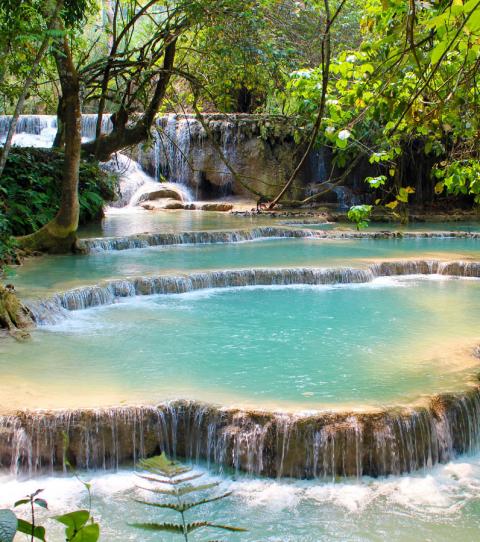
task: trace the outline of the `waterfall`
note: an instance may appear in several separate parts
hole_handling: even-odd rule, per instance
[[[54,115],[21,115],[18,121],[13,141],[14,146],[26,147],[31,146],[35,147],[48,148],[52,146],[57,130],[57,117]],[[81,132],[83,141],[88,141],[93,139],[95,134],[97,115],[93,114],[82,114],[82,121]],[[7,115],[0,115],[0,141],[5,140],[11,121],[11,116]],[[113,127],[108,114],[102,117],[102,129],[103,133],[109,133]]]
[[[364,232],[347,231],[296,229],[281,227],[271,227],[267,226],[245,230],[211,231],[180,232],[176,233],[149,233],[118,237],[86,238],[78,241],[78,249],[85,253],[115,250],[123,250],[156,246],[163,246],[193,244],[233,243],[270,238],[307,238],[340,240],[345,239],[385,239],[408,238],[414,239],[429,238],[447,238],[480,239],[480,232],[393,232],[389,231],[379,232],[372,231]],[[179,185],[173,184],[173,188],[179,190]],[[163,183],[156,186],[168,186],[168,183]],[[181,197],[189,198],[188,192]]]
[[[112,207],[132,207],[136,205],[144,194],[156,190],[160,185],[155,180],[142,170],[141,166],[134,160],[122,153],[116,153],[114,157],[103,165],[104,169],[120,174],[120,199],[112,203]],[[52,146],[57,130],[57,117],[53,115],[21,115],[18,122],[13,142],[17,146],[26,147],[31,146],[35,147],[48,148]],[[83,141],[89,141],[94,139],[96,130],[97,114],[82,114],[81,132]],[[188,202],[192,200],[192,194],[184,184],[162,183],[162,187],[178,193],[182,201]],[[11,116],[0,115],[0,141],[5,140],[10,124]],[[102,120],[102,133],[109,133],[113,127],[109,115],[103,115]]]
[[[285,285],[323,285],[368,283],[376,278],[385,276],[422,275],[438,274],[445,276],[470,277],[480,278],[480,262],[460,262],[416,261],[407,260],[378,263],[365,269],[351,268],[264,268],[240,270],[227,270],[200,272],[176,276],[166,275],[132,278],[107,281],[102,284],[77,288],[57,294],[47,300],[27,301],[26,303],[38,325],[54,323],[65,316],[65,311],[81,310],[93,307],[111,304],[122,298],[164,294],[178,294],[205,289],[256,286]]]
[[[322,233],[311,230],[306,230],[271,227],[262,227],[249,230],[211,231],[192,231],[172,233],[167,232],[139,234],[121,237],[87,238],[78,241],[78,249],[84,252],[99,252],[113,250],[123,250],[156,246],[169,246],[174,245],[197,244],[234,243],[270,238],[301,238],[322,237]]]
[[[334,479],[339,476],[383,476],[410,472],[452,460],[460,454],[476,452],[480,449],[480,386],[477,382],[463,393],[448,393],[434,396],[426,401],[425,405],[358,412],[316,412],[292,414],[218,407],[197,402],[179,401],[153,406],[89,410],[20,412],[0,417],[0,466],[15,472],[35,473],[64,468],[63,457],[79,468],[117,468],[123,463],[164,451],[171,456],[244,471],[257,475]],[[260,285],[327,284],[366,283],[380,276],[423,275],[435,274],[449,276],[480,278],[480,262],[417,260],[379,262],[365,269],[340,268],[324,269],[300,268],[229,270],[194,273],[176,276],[143,277],[106,282],[100,285],[73,289],[45,301],[34,302],[29,305],[39,325],[70,311],[112,303],[118,299],[136,295],[173,294],[202,289]]]
[[[382,476],[410,472],[452,460],[459,454],[479,451],[480,389],[476,387],[468,392],[435,396],[424,407],[363,412],[321,412],[313,414],[289,414],[221,408],[195,402],[181,401],[149,407],[124,407],[96,410],[79,410],[60,412],[20,412],[14,415],[0,417],[0,466],[15,473],[24,472],[31,474],[65,468],[64,456],[77,468],[96,469],[116,469],[123,463],[165,451],[169,456],[185,458],[193,462],[204,460],[209,464],[271,477],[317,478],[334,479],[338,476]]]
[[[192,200],[192,194],[184,185],[167,182],[160,183],[148,175],[141,167],[139,163],[124,154],[119,152],[114,155],[111,160],[101,165],[105,170],[114,172],[119,174],[120,181],[119,185],[120,193],[120,198],[116,201],[111,203],[111,207],[116,208],[132,208],[139,204],[144,196],[150,192],[158,191],[160,188],[171,191],[178,195],[182,202],[188,202]]]

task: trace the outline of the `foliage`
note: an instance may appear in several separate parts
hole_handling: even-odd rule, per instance
[[[164,502],[136,500],[138,503],[160,509],[171,510],[181,515],[181,523],[133,523],[132,526],[146,531],[167,532],[183,535],[184,539],[188,542],[188,536],[191,532],[205,528],[211,528],[235,532],[242,532],[246,529],[202,521],[187,522],[185,512],[202,505],[221,500],[229,496],[231,492],[209,497],[192,500],[184,498],[197,493],[207,491],[216,487],[219,483],[212,483],[197,485],[189,483],[200,478],[203,474],[191,474],[192,469],[169,459],[163,452],[161,455],[140,461],[139,466],[149,474],[139,474],[139,477],[155,485],[151,487],[142,487],[141,489],[149,491],[161,497],[172,497],[172,501]]]
[[[445,185],[451,194],[478,194],[474,164],[480,157],[478,133],[480,129],[480,87],[476,74],[480,65],[480,2],[476,0],[456,0],[446,3],[367,0],[361,24],[364,39],[358,49],[344,49],[332,59],[326,111],[317,143],[332,147],[335,167],[344,167],[361,154],[368,157],[376,174],[365,180],[376,191],[381,185],[383,192],[377,203],[392,209],[406,203],[413,190],[409,179],[405,178],[403,165],[413,146],[421,149],[430,162],[436,162],[436,177],[449,180],[437,187],[437,193]],[[307,129],[312,125],[319,106],[322,89],[322,72],[320,66],[292,71],[286,87],[287,111],[303,118]],[[301,140],[301,131],[296,138]]]
[[[28,148],[12,150],[3,175],[0,181],[0,220],[1,231],[16,236],[30,233],[43,225],[53,218],[59,204],[59,188],[61,180],[63,159],[61,151]],[[102,216],[102,208],[105,202],[113,200],[115,196],[115,178],[101,170],[97,163],[82,159],[80,173],[80,221],[84,223]]]
[[[48,504],[46,500],[37,496],[44,490],[40,489],[18,501],[14,504],[14,508],[25,505],[28,505],[30,513],[30,521],[25,520],[17,517],[13,511],[9,510],[0,510],[0,542],[12,542],[17,532],[27,535],[33,541],[34,539],[46,542],[46,529],[36,523],[36,508],[39,507],[48,510]],[[52,518],[65,526],[65,538],[66,542],[97,542],[100,535],[100,527],[92,518],[90,510],[77,510],[69,513]],[[89,492],[89,485],[82,481],[82,482]]]
[[[435,177],[438,181],[435,186],[435,192],[440,195],[444,190],[455,195],[474,195],[474,199],[477,204],[480,203],[480,161],[471,159],[469,160],[455,161],[451,163],[440,163],[438,167],[434,169],[434,173]]]
[[[357,205],[352,207],[351,207],[347,214],[348,219],[356,224],[357,230],[359,230],[367,227],[370,217],[372,210],[372,205]]]

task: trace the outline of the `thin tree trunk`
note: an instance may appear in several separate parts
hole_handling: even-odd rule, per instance
[[[79,214],[78,182],[81,153],[81,112],[79,79],[73,61],[67,37],[63,36],[58,42],[54,54],[62,90],[62,97],[65,119],[65,151],[61,192],[61,201],[59,210],[55,218],[38,231],[32,234],[18,239],[20,246],[27,249],[59,253],[69,252],[74,248],[78,226]],[[59,23],[59,31],[64,29]]]
[[[26,98],[31,87],[37,76],[41,62],[46,52],[50,42],[50,34],[47,32],[35,57],[29,74],[24,83],[23,89],[18,99],[10,124],[5,143],[3,147],[0,151],[0,176],[2,175],[5,167],[9,152],[11,148],[13,139],[20,114],[22,113]],[[48,31],[54,28],[56,19],[62,4],[62,0],[58,0],[55,4],[48,27]]]
[[[325,27],[322,38],[321,47],[322,86],[320,103],[318,112],[308,145],[295,169],[279,193],[268,206],[268,210],[272,210],[284,196],[295,180],[314,145],[317,137],[319,133],[325,111],[326,102],[330,73],[331,51],[331,37],[330,32],[332,24],[338,16],[344,5],[346,0],[342,0],[332,18],[331,14],[329,0],[324,0],[324,4],[326,17]]]

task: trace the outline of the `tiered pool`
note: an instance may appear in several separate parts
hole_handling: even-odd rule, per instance
[[[28,343],[1,343],[1,373],[0,394],[14,408],[54,408],[159,402],[174,399],[191,399],[234,406],[283,410],[349,408],[356,410],[418,401],[421,397],[464,387],[479,363],[471,353],[476,344],[480,322],[480,281],[463,279],[379,278],[370,283],[326,286],[269,286],[202,290],[190,293],[133,298],[113,305],[72,312],[59,324],[39,328]],[[75,396],[70,393],[71,376],[75,374]]]
[[[0,431],[6,441],[0,447],[0,463],[35,476],[30,480],[1,479],[0,508],[38,487],[45,487],[52,513],[81,505],[81,487],[70,477],[42,474],[45,470],[62,468],[62,433],[70,435],[70,458],[81,468],[108,468],[130,463],[144,453],[176,452],[220,480],[220,490],[234,490],[231,499],[206,509],[207,517],[249,527],[251,533],[230,540],[294,541],[361,540],[475,540],[480,526],[476,496],[480,487],[480,405],[478,352],[480,321],[479,239],[447,237],[382,239],[296,238],[106,250],[68,257],[40,257],[11,272],[10,278],[21,295],[58,312],[53,322],[34,329],[30,343],[0,342],[1,404]],[[238,230],[275,225],[271,220],[193,213],[139,213],[110,215],[101,228],[84,232],[86,236],[123,236],[147,232]],[[117,518],[151,521],[158,515],[132,502],[136,476],[125,467],[119,472],[97,472],[93,475],[93,509],[103,528],[103,540],[140,540],[139,534]],[[141,541],[156,540],[155,536],[141,534]],[[447,224],[437,230],[464,229]],[[308,482],[287,478],[316,478]],[[469,224],[464,232],[479,229]]]

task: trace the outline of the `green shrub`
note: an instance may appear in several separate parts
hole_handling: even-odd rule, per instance
[[[0,180],[0,244],[4,245],[2,236],[15,235],[26,235],[38,229],[54,217],[58,209],[60,199],[63,158],[62,151],[31,148],[16,148],[11,151],[3,174]],[[80,223],[84,223],[101,217],[104,203],[115,198],[116,180],[114,176],[101,170],[98,163],[81,159],[79,182],[80,206]],[[0,260],[1,253],[5,248],[0,247]]]

